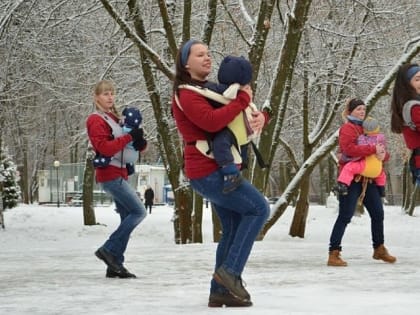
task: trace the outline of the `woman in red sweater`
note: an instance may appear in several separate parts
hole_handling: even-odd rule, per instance
[[[402,134],[405,142],[408,149],[412,150],[411,166],[416,185],[420,185],[420,100],[420,66],[417,64],[405,64],[400,67],[395,80],[391,104],[391,128],[394,133]]]
[[[114,105],[115,95],[115,89],[112,82],[104,80],[97,83],[94,89],[94,102],[97,110],[88,117],[86,123],[87,131],[90,142],[97,153],[104,157],[112,158],[107,165],[103,165],[95,168],[96,181],[101,184],[103,190],[111,195],[116,205],[116,211],[120,216],[121,222],[117,229],[111,234],[109,238],[95,253],[98,258],[104,261],[107,266],[106,277],[111,278],[135,278],[136,276],[128,271],[124,266],[124,255],[131,232],[146,217],[146,210],[135,190],[128,182],[127,164],[135,163],[138,157],[138,151],[144,150],[148,142],[143,138],[143,129],[134,129],[125,134],[119,123],[120,117]],[[126,146],[132,141],[132,146]]]
[[[348,188],[347,194],[339,194],[339,208],[338,215],[330,236],[328,266],[347,266],[347,263],[340,257],[342,239],[347,226],[350,222],[354,214],[357,204],[358,199],[362,197],[362,201],[368,212],[371,220],[371,230],[372,244],[374,251],[373,258],[377,260],[382,260],[389,263],[394,263],[397,259],[390,255],[384,245],[384,213],[380,190],[373,179],[357,176],[353,180]],[[340,166],[340,171],[342,166],[353,158],[363,158],[376,153],[377,158],[382,161],[390,158],[383,144],[368,144],[360,145],[357,141],[358,137],[363,134],[363,129],[362,124],[366,114],[366,107],[363,101],[354,98],[347,101],[343,115],[345,122],[341,127],[339,131],[339,146],[341,157],[339,162]]]
[[[217,248],[215,269],[211,283],[208,307],[233,306],[252,306],[251,297],[243,285],[241,276],[255,240],[269,214],[269,206],[263,195],[249,182],[245,180],[233,191],[228,194],[223,194],[223,175],[214,159],[208,157],[199,151],[195,145],[198,140],[207,140],[209,134],[214,133],[224,128],[243,110],[247,107],[252,100],[252,91],[249,85],[243,86],[235,99],[226,105],[219,108],[214,108],[205,97],[193,91],[181,88],[183,84],[202,86],[207,82],[207,77],[210,73],[212,64],[207,45],[195,40],[189,40],[181,46],[177,55],[172,107],[173,114],[184,143],[184,156],[185,166],[184,171],[190,182],[192,188],[197,192],[212,202],[221,222],[223,234]],[[253,129],[261,129],[268,120],[268,116],[261,112],[256,112],[254,118],[250,123]]]

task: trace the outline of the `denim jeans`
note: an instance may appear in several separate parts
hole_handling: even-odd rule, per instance
[[[124,259],[124,255],[129,239],[131,233],[138,224],[145,218],[147,213],[145,208],[139,197],[137,196],[136,192],[127,181],[121,178],[101,183],[103,190],[111,195],[116,205],[116,212],[119,213],[121,221],[118,227],[110,236],[108,240],[104,243],[103,247],[113,255],[122,266]]]
[[[346,228],[353,216],[357,205],[357,201],[362,191],[362,183],[353,181],[349,187],[347,195],[339,195],[339,213],[333,228],[330,238],[329,251],[336,250],[336,249],[341,250],[341,242]],[[371,221],[371,234],[373,246],[375,248],[384,243],[384,212],[380,192],[377,185],[373,182],[372,183],[368,183],[363,203],[369,214]]]
[[[233,191],[227,194],[222,194],[223,182],[223,176],[220,171],[217,171],[204,178],[190,180],[191,187],[204,197],[211,201],[220,220],[223,232],[216,251],[216,260],[215,269],[222,266],[229,272],[240,277],[250,254],[252,247],[257,236],[268,217],[269,213],[269,206],[263,195],[250,183],[244,179],[240,186]],[[210,292],[224,291],[224,288],[212,280]]]

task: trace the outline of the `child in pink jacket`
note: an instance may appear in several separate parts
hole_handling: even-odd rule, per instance
[[[379,187],[382,197],[385,197],[385,193],[386,175],[383,169],[382,161],[378,160],[375,154],[374,154],[365,158],[360,158],[352,159],[344,165],[337,179],[338,183],[336,189],[339,194],[346,195],[348,187],[356,175],[360,174],[360,175],[374,179],[377,186]],[[371,145],[382,144],[386,147],[386,142],[384,134],[380,132],[378,121],[371,117],[369,117],[364,120],[363,125],[364,134],[360,135],[357,141],[358,145]]]

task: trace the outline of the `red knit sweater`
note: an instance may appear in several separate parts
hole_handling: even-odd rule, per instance
[[[205,156],[196,149],[193,143],[197,140],[206,140],[206,132],[214,133],[221,130],[229,123],[244,109],[248,106],[250,99],[249,95],[243,91],[239,91],[237,98],[226,105],[219,108],[213,108],[209,103],[205,97],[186,89],[179,89],[179,100],[182,107],[182,111],[177,105],[174,99],[172,102],[172,109],[176,124],[185,144],[184,151],[184,170],[187,177],[191,179],[195,179],[207,176],[219,168],[214,159]]]
[[[111,128],[103,118],[96,114],[92,114],[87,119],[86,124],[88,137],[95,151],[105,156],[110,157],[123,149],[133,138],[128,134],[122,136],[114,139],[113,137]],[[95,168],[96,180],[98,182],[104,182],[116,179],[120,177],[127,179],[128,177],[126,166],[124,164],[121,168],[111,165],[104,167]],[[116,121],[119,119],[111,113],[107,113],[107,115]]]
[[[418,148],[420,148],[420,106],[415,106],[416,105],[411,108],[411,118],[412,122],[416,125],[416,131],[413,130],[406,126],[403,127],[403,129],[402,133],[407,147],[412,150]],[[420,155],[415,155],[416,168],[420,168]],[[419,105],[420,105],[420,100],[418,104]]]
[[[371,144],[367,144],[361,145],[356,143],[359,136],[363,134],[363,130],[362,126],[349,122],[344,123],[339,130],[339,151],[349,157],[365,157],[376,153],[376,145]],[[384,161],[387,161],[390,157],[387,151]],[[344,163],[340,160],[340,170]]]

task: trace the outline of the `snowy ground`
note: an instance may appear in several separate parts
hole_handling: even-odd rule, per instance
[[[292,314],[329,314],[352,315],[367,314],[396,315],[419,314],[420,301],[418,297],[420,290],[420,237],[419,218],[402,215],[399,207],[386,206],[386,244],[392,254],[399,258],[395,266],[373,260],[370,242],[369,220],[367,216],[355,217],[349,226],[343,242],[343,257],[350,265],[345,268],[326,267],[328,238],[336,215],[335,210],[321,206],[311,206],[305,239],[290,238],[288,234],[292,211],[288,211],[270,231],[265,240],[256,244],[243,276],[254,301],[254,307],[237,309],[208,309],[207,304],[209,283],[214,259],[215,245],[211,240],[210,210],[205,210],[204,226],[204,244],[175,245],[173,241],[172,208],[165,206],[155,207],[152,213],[132,235],[126,255],[126,267],[137,275],[137,279],[108,279],[104,278],[105,266],[93,254],[119,222],[112,207],[96,207],[97,221],[104,225],[89,227],[83,226],[82,207],[26,206],[22,205],[5,213],[6,230],[0,230],[0,314],[144,314],[148,315],[173,314]]]

